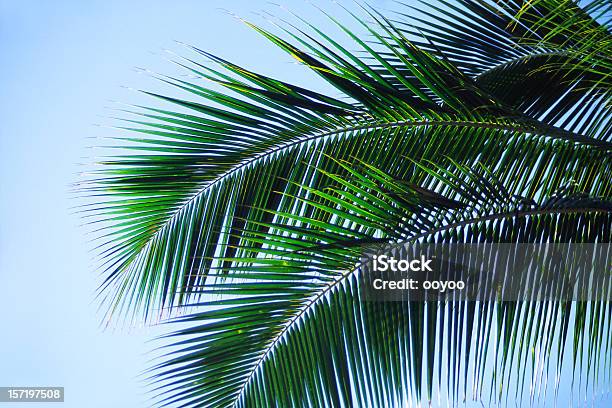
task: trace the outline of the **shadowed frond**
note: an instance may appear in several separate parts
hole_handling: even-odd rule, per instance
[[[420,1],[417,7],[408,6],[409,12],[399,12],[398,26],[421,47],[446,58],[471,75],[477,83],[501,101],[518,110],[547,123],[609,141],[612,136],[610,121],[610,49],[611,43],[609,1],[593,1],[584,9],[577,7],[573,1],[544,0],[540,1],[453,1],[441,0],[433,2]],[[576,117],[587,119],[580,122]],[[426,41],[418,38],[426,36]]]

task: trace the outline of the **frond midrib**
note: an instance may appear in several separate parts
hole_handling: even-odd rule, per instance
[[[569,59],[576,59],[576,56],[566,51],[545,51],[543,52],[531,53],[515,57],[489,67],[474,76],[474,79],[477,80],[494,72],[505,68],[514,64],[521,63],[525,63],[535,58],[554,57],[566,57]]]
[[[598,147],[602,147],[606,150],[612,150],[612,143],[596,139],[542,123],[536,120],[522,121],[493,121],[488,121],[484,118],[480,120],[443,119],[409,120],[385,122],[381,121],[338,128],[333,130],[317,133],[306,137],[293,140],[267,150],[237,164],[207,183],[165,217],[163,223],[157,227],[135,253],[131,262],[125,267],[127,268],[140,258],[163,231],[173,224],[176,219],[190,204],[225,180],[248,166],[253,165],[279,152],[290,149],[298,145],[329,137],[339,136],[343,134],[367,130],[369,131],[397,127],[408,127],[413,128],[427,126],[461,126],[471,128],[480,128],[504,130],[522,133],[530,133],[549,136],[558,139],[576,143],[582,143]]]
[[[552,57],[556,56],[563,57],[572,57],[571,55],[565,52],[555,51],[546,51],[542,52],[530,53],[508,59],[500,63],[490,66],[481,72],[475,75],[473,79],[477,80],[495,71],[503,69],[514,64],[528,61],[535,58],[546,57]]]
[[[289,331],[303,315],[316,305],[319,300],[328,293],[349,277],[358,271],[363,262],[360,262],[355,268],[348,270],[340,275],[332,282],[324,286],[322,290],[310,299],[283,327],[279,332],[271,341],[270,345],[265,349],[260,357],[250,371],[249,375],[246,379],[241,387],[237,392],[232,407],[236,408],[239,401],[246,391],[250,383],[260,367],[264,364],[268,357],[274,350],[279,342],[287,335]],[[500,213],[494,213],[486,216],[476,217],[442,226],[414,236],[402,242],[409,242],[428,237],[434,234],[480,222],[497,220],[512,217],[520,217],[549,214],[595,213],[608,212],[600,208],[592,207],[586,207],[582,208],[559,208],[539,209],[524,211],[508,211]]]

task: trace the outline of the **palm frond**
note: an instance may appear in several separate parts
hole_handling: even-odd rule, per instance
[[[219,68],[189,62],[188,70],[228,90],[221,92],[178,79],[163,78],[167,82],[198,98],[198,102],[153,94],[179,110],[139,108],[133,113],[141,118],[129,119],[124,129],[139,133],[144,137],[123,137],[121,147],[135,152],[105,160],[86,192],[105,198],[88,212],[93,216],[105,218],[112,226],[102,235],[101,254],[107,278],[101,287],[112,316],[129,310],[151,316],[186,302],[185,288],[200,284],[210,266],[210,258],[222,247],[223,256],[231,257],[237,242],[236,233],[256,222],[270,222],[269,210],[292,212],[297,203],[291,198],[297,182],[316,189],[320,184],[320,172],[301,165],[307,163],[330,173],[337,169],[335,162],[324,159],[324,155],[342,158],[354,157],[376,164],[386,171],[397,165],[396,154],[440,162],[440,157],[450,157],[468,166],[478,160],[492,168],[500,167],[500,174],[515,183],[530,183],[528,175],[536,174],[538,183],[530,186],[531,191],[550,192],[574,178],[584,190],[599,195],[609,192],[610,181],[596,179],[609,168],[610,142],[558,128],[507,108],[450,63],[408,41],[390,22],[378,21],[375,47],[367,44],[342,25],[348,37],[385,68],[385,75],[368,68],[368,63],[327,36],[292,36],[306,51],[259,27],[252,27],[314,71],[344,94],[343,101],[260,75],[205,53]],[[397,70],[376,48],[381,48],[400,58],[409,75]],[[576,169],[555,174],[561,168]],[[399,80],[406,88],[395,86]]]
[[[433,2],[420,1],[419,6],[406,6],[411,12],[399,12],[398,26],[420,46],[434,53],[443,55],[472,77],[481,86],[501,101],[518,110],[547,123],[604,140],[611,140],[610,115],[609,49],[612,39],[609,29],[609,16],[604,9],[610,6],[596,0],[583,10],[571,1],[544,0],[535,2],[495,1],[451,1],[441,0]],[[592,118],[584,121],[574,121],[575,116]],[[538,22],[538,18],[547,20]]]
[[[559,9],[554,1],[436,0],[389,18],[364,6],[364,19],[347,9],[349,23],[327,15],[344,37],[332,36],[296,15],[299,24],[279,23],[279,34],[244,22],[329,84],[339,94],[334,97],[254,72],[192,46],[197,57],[176,62],[196,80],[158,76],[181,96],[145,92],[167,108],[134,107],[125,111],[120,128],[130,134],[116,138],[120,154],[105,159],[83,190],[97,200],[84,211],[100,229],[100,257],[106,275],[100,289],[110,317],[129,314],[146,318],[189,313],[174,320],[183,327],[169,337],[170,349],[152,373],[160,406],[399,406],[439,397],[456,403],[466,398],[499,402],[514,392],[516,401],[540,397],[550,380],[567,371],[589,384],[609,372],[610,310],[607,302],[505,302],[367,302],[361,284],[364,250],[397,243],[485,243],[610,242],[612,219],[612,129],[609,74],[605,69],[609,31],[605,2],[594,0],[588,7]]]
[[[536,348],[542,361],[560,371],[571,319],[584,319],[574,325],[574,342],[586,336],[584,325],[599,317],[609,322],[610,316],[598,308],[572,309],[571,302],[542,303],[520,302],[463,302],[447,304],[440,302],[365,302],[359,286],[360,265],[366,247],[387,242],[609,242],[612,202],[564,192],[525,207],[525,199],[512,196],[486,168],[471,170],[459,165],[451,172],[444,168],[417,164],[414,170],[429,178],[428,188],[417,190],[364,162],[357,169],[340,162],[359,183],[335,177],[336,183],[316,192],[303,185],[301,198],[317,217],[276,213],[276,221],[256,231],[242,231],[242,256],[230,259],[232,272],[222,281],[205,285],[199,291],[224,297],[196,305],[208,309],[177,320],[192,327],[175,333],[177,350],[156,368],[156,379],[162,382],[163,404],[184,404],[191,406],[402,406],[413,400],[431,399],[433,385],[450,400],[487,397],[497,401],[496,391],[513,375],[523,382],[527,371],[539,369],[528,355]],[[584,340],[588,346],[600,350],[610,339],[608,332]],[[516,343],[518,332],[530,336],[527,342]],[[579,350],[574,350],[572,361],[579,362]],[[334,221],[320,224],[325,214]],[[491,385],[483,383],[485,378],[494,378]],[[577,368],[592,363],[582,360]],[[500,371],[494,376],[484,370]],[[553,343],[559,347],[551,354]],[[263,239],[265,248],[257,246]],[[550,316],[563,316],[555,321]]]

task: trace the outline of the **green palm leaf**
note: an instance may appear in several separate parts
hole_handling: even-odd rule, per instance
[[[99,289],[110,317],[129,315],[150,319],[194,312],[177,319],[184,328],[170,336],[172,350],[155,369],[160,405],[189,406],[398,406],[433,398],[435,392],[456,403],[465,397],[499,402],[514,392],[517,400],[523,397],[530,373],[559,375],[569,358],[573,375],[597,378],[608,365],[609,316],[607,303],[457,302],[453,307],[440,302],[364,303],[359,279],[363,249],[403,242],[599,242],[609,242],[612,208],[610,87],[605,48],[610,39],[609,24],[602,20],[603,3],[561,11],[549,0],[538,2],[438,0],[388,18],[367,8],[363,19],[352,14],[349,25],[328,16],[346,38],[333,37],[306,21],[280,26],[280,35],[246,23],[332,86],[339,94],[333,97],[263,75],[192,47],[198,57],[179,64],[202,81],[158,76],[183,96],[147,94],[164,102],[166,109],[137,106],[127,110],[120,128],[131,133],[117,138],[121,154],[105,159],[83,189],[97,201],[85,210],[97,226],[101,221],[99,254],[106,278]],[[593,40],[582,41],[571,32],[593,33]]]
[[[503,176],[524,183],[531,165],[548,174],[560,166],[580,169],[559,177],[543,173],[542,186],[530,187],[550,192],[570,179],[583,179],[580,185],[595,194],[605,194],[611,186],[606,182],[593,185],[584,173],[597,174],[609,164],[610,143],[561,129],[505,108],[447,62],[415,46],[398,33],[393,40],[406,51],[402,58],[414,74],[408,78],[436,95],[431,98],[417,89],[401,90],[374,71],[366,69],[367,64],[338,45],[310,44],[312,56],[268,32],[256,28],[273,42],[289,52],[343,92],[351,101],[347,103],[250,72],[223,60],[212,57],[227,73],[194,64],[191,70],[237,93],[238,98],[182,81],[167,79],[172,84],[222,108],[170,97],[159,97],[194,114],[155,109],[136,112],[144,120],[129,120],[133,125],[124,128],[144,134],[146,138],[122,138],[135,153],[102,162],[104,166],[88,191],[106,196],[107,200],[92,211],[114,222],[114,230],[107,235],[102,252],[108,278],[104,284],[111,313],[125,309],[140,310],[147,316],[164,307],[182,304],[186,300],[179,289],[199,284],[210,264],[207,260],[222,246],[231,255],[234,240],[232,232],[247,226],[249,221],[271,221],[265,213],[252,207],[287,211],[295,205],[291,197],[292,183],[311,178],[310,187],[318,187],[319,175],[299,163],[306,162],[332,172],[337,166],[332,162],[326,168],[315,151],[338,158],[355,157],[376,163],[385,171],[395,164],[389,149],[419,159],[436,160],[444,154],[468,165],[488,153],[491,157],[482,163],[492,167],[501,159],[507,162],[530,155],[520,168],[511,165]],[[361,42],[371,56],[384,61],[380,53]],[[393,26],[381,23],[380,31],[400,33]],[[388,74],[400,80],[404,75],[389,66]],[[450,138],[466,138],[465,142],[449,145]],[[382,40],[380,46],[388,50],[395,47]],[[419,153],[413,152],[425,141],[429,144]],[[541,154],[549,156],[544,170]],[[289,175],[287,182],[277,175]]]
[[[524,381],[509,355],[518,355],[518,364],[529,366],[528,349],[539,347],[542,359],[551,358],[555,367],[562,365],[564,342],[555,357],[549,354],[551,345],[567,336],[570,302],[558,302],[536,306],[565,318],[543,327],[542,315],[534,316],[531,302],[484,303],[460,302],[455,306],[438,302],[392,302],[372,303],[364,300],[359,287],[360,260],[366,246],[389,241],[462,242],[596,242],[609,239],[611,201],[562,194],[522,209],[522,199],[510,196],[505,188],[484,178],[488,171],[472,172],[459,166],[453,173],[421,166],[422,173],[431,176],[430,186],[445,192],[446,199],[428,189],[415,190],[366,164],[362,170],[349,169],[351,174],[363,182],[331,186],[324,191],[303,190],[309,206],[336,216],[334,223],[322,226],[317,219],[283,213],[276,223],[267,225],[264,231],[242,231],[242,240],[265,238],[266,248],[244,245],[242,258],[232,258],[232,272],[221,282],[204,286],[200,292],[224,294],[228,298],[196,305],[212,308],[177,320],[194,326],[174,334],[189,339],[178,342],[179,351],[157,367],[159,379],[170,381],[164,403],[186,402],[193,406],[354,406],[403,406],[410,400],[431,399],[433,382],[448,392],[452,400],[464,399],[469,387],[495,400],[495,390],[514,374]],[[487,364],[502,372],[494,378],[495,388],[483,383]],[[605,337],[587,339],[589,345],[599,350],[604,343]],[[462,354],[442,359],[442,351],[460,347]],[[524,332],[530,336],[527,343],[517,343],[512,333]],[[369,206],[359,207],[353,196],[369,197]],[[590,309],[585,311],[585,322],[596,317]],[[576,327],[575,340],[586,334]],[[554,336],[541,345],[546,332]],[[490,314],[499,314],[495,326]],[[493,363],[486,361],[495,349]],[[256,259],[248,255],[251,251],[259,255]],[[449,384],[444,384],[443,370]],[[456,325],[469,325],[464,330]]]
[[[470,73],[479,84],[505,103],[544,122],[606,140],[610,140],[609,105],[610,92],[609,57],[612,40],[607,1],[594,1],[584,10],[577,7],[573,1],[547,1],[525,2],[503,1],[450,1],[442,0],[431,3],[421,2],[419,7],[410,7],[410,13],[399,13],[404,19],[397,24],[409,35],[418,36],[425,35],[429,42],[417,39],[418,45],[436,53],[441,53],[465,72]],[[571,120],[576,115],[591,116],[591,120],[576,122]],[[545,15],[548,20],[538,23],[537,19]]]

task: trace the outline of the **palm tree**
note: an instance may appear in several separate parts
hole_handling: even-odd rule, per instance
[[[342,40],[307,22],[279,25],[280,35],[244,22],[333,86],[340,95],[332,97],[251,71],[194,47],[209,63],[189,60],[181,65],[206,82],[161,78],[190,96],[182,99],[149,93],[167,103],[168,109],[137,107],[124,128],[141,135],[125,137],[123,147],[133,152],[106,161],[84,190],[97,199],[89,213],[105,223],[100,252],[106,276],[100,289],[110,317],[125,314],[148,321],[171,316],[181,327],[169,336],[171,350],[152,370],[159,405],[198,406],[401,406],[477,399],[489,403],[537,396],[557,387],[560,375],[570,375],[574,383],[607,380],[612,338],[610,305],[606,300],[504,301],[454,301],[369,302],[362,299],[363,248],[396,243],[610,243],[612,222],[611,5],[607,0],[594,0],[581,5],[569,0],[429,0],[387,17],[368,7],[360,8],[361,19],[350,10],[351,28],[329,15],[329,20],[347,35]]]

